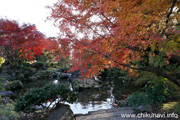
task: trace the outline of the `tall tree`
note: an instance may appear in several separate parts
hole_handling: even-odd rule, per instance
[[[35,25],[32,25],[24,24],[21,26],[15,21],[8,20],[4,19],[1,19],[0,22],[0,55],[4,57],[5,59],[11,63],[17,59],[18,58],[23,58],[27,60],[32,59],[36,56],[41,54],[43,49],[43,45],[44,35],[37,30]]]
[[[174,83],[180,86],[180,73],[175,71],[167,72],[165,68],[169,67],[169,63],[173,63],[178,69],[180,65],[180,29],[179,25],[180,17],[180,0],[72,0],[60,0],[50,8],[52,9],[51,19],[52,17],[64,36],[66,36],[71,44],[73,51],[73,61],[74,66],[71,70],[80,69],[88,69],[85,75],[90,76],[98,73],[105,68],[116,67],[114,66],[124,69],[129,68],[130,74],[133,74],[135,70],[149,71],[167,78]]]

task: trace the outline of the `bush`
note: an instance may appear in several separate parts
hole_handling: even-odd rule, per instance
[[[144,88],[144,92],[136,92],[129,96],[127,99],[129,103],[127,103],[131,106],[135,106],[151,104],[152,105],[161,106],[162,104],[165,100],[165,99],[169,94],[168,88],[166,87],[165,83],[166,79],[162,78],[159,78],[159,81],[153,82],[155,81],[149,81]]]
[[[150,99],[148,99],[148,97],[147,93],[143,92],[136,92],[134,93],[129,96],[128,95],[127,101],[128,99],[128,105],[135,107],[136,106],[145,105],[149,103],[150,103]]]
[[[160,105],[164,102],[166,97],[168,94],[168,89],[165,85],[165,79],[162,79],[158,81],[159,82],[154,83],[151,81],[146,85],[144,89],[145,89],[146,93],[148,94],[148,98],[150,99],[151,104]]]
[[[42,106],[42,107],[46,108],[46,106],[42,103],[46,103],[47,100],[53,102],[58,98],[61,100],[57,102],[64,101],[73,101],[75,97],[74,98],[75,94],[74,93],[64,86],[60,84],[57,85],[53,84],[49,84],[51,85],[47,85],[41,88],[35,88],[31,90],[31,91],[27,93],[23,96],[22,96],[17,100],[15,108],[15,111],[20,112],[18,111],[30,112],[28,111],[33,111],[35,110],[35,106],[38,105]]]
[[[2,76],[0,76],[0,91],[4,91],[6,89],[4,88],[5,84],[4,85],[5,78]]]
[[[36,62],[32,64],[32,67],[35,68],[40,69],[49,67],[49,63],[43,62]]]
[[[4,104],[0,104],[0,119],[3,120],[18,120],[19,114],[18,113],[14,111],[14,105],[9,103],[5,105]]]

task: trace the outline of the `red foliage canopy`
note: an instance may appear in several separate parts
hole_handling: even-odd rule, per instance
[[[1,47],[0,48],[1,52],[1,56],[2,56],[8,59],[14,59],[14,57],[19,57],[27,59],[27,60],[32,59],[37,55],[41,55],[41,54],[43,50],[43,45],[44,35],[37,30],[35,25],[32,25],[24,24],[21,26],[15,21],[13,21],[1,19],[0,22],[0,43]],[[17,54],[19,53],[20,55]]]

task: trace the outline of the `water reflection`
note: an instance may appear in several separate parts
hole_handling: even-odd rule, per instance
[[[110,101],[108,100],[106,101],[91,101],[87,104],[83,104],[78,102],[71,104],[66,102],[65,104],[66,104],[70,105],[71,109],[72,110],[74,114],[86,114],[90,111],[94,111],[102,109],[108,109],[112,108],[112,103],[107,101]]]
[[[115,105],[115,100],[120,100],[124,99],[126,95],[132,92],[130,91],[134,91],[134,86],[127,81],[128,82],[123,82],[123,80],[117,79],[107,79],[102,81],[102,87],[98,88],[84,89],[82,91],[78,92],[78,97],[77,101],[71,104],[71,103],[66,102],[64,103],[70,105],[71,108],[75,115],[76,114],[86,114],[90,111],[95,111],[103,109],[109,109],[114,107]]]
[[[95,111],[103,109],[108,109],[113,108],[114,101],[113,89],[113,81],[106,81],[109,83],[104,82],[101,88],[95,89],[93,88],[89,89],[85,89],[80,92],[78,96],[78,100],[74,103],[73,104],[65,102],[65,104],[71,105],[70,106],[74,114],[86,114],[90,111]]]

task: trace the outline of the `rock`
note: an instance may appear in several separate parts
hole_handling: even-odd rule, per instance
[[[64,73],[65,71],[65,69],[61,68],[57,70],[59,71],[58,72]]]
[[[17,80],[9,82],[6,86],[5,84],[5,89],[8,90],[15,90],[23,87],[23,86],[20,80]]]
[[[97,88],[101,87],[101,83],[99,79],[98,81],[96,78],[96,81],[94,77],[89,79],[88,79],[85,77],[81,78],[79,78],[73,81],[75,83],[72,85],[76,85],[76,90],[78,86],[80,91],[81,90],[91,88]]]
[[[1,101],[1,103],[5,104],[10,103],[13,101],[8,97],[2,97],[0,101]]]
[[[4,80],[4,85],[6,85],[10,82],[7,80],[5,82]]]
[[[101,87],[101,83],[100,85],[101,81],[95,76],[91,77],[93,78],[88,79],[85,77],[82,78],[82,75],[80,70],[79,70],[72,72],[70,77],[70,74],[68,77],[69,77],[67,80],[68,81],[71,83],[72,83],[72,88],[75,90],[79,90],[91,88],[97,88]],[[65,74],[63,75],[62,73],[62,76],[65,76]],[[85,70],[84,73],[86,72]]]
[[[77,70],[77,71],[72,72],[70,78],[67,80],[72,82],[73,80],[77,80],[76,79],[81,77],[82,75],[80,71],[81,70]]]
[[[70,78],[72,74],[70,73],[61,73],[60,75],[60,79],[69,79]]]
[[[4,97],[15,98],[15,94],[11,91],[1,91],[0,94],[3,98]]]
[[[57,79],[68,79],[71,77],[71,73],[67,73],[55,72],[57,76]],[[67,80],[67,81],[68,81],[69,80]]]
[[[119,104],[118,105],[118,106],[123,107],[128,106],[128,101],[126,100],[115,100],[115,103]]]
[[[48,68],[44,68],[43,66],[42,70],[48,70]]]
[[[28,79],[32,80],[36,80],[37,78],[37,80],[44,79],[50,79],[58,77],[57,76],[56,72],[53,70],[42,70],[37,72]]]
[[[61,72],[55,72],[58,79],[60,78]]]
[[[147,111],[148,112],[152,112],[153,110],[152,106],[149,104],[147,105],[143,105],[145,106],[140,105],[140,106],[133,108],[136,110],[143,111],[141,112]]]
[[[115,108],[103,110],[93,111],[87,113],[89,114],[83,115],[85,116],[81,115],[76,117],[76,120],[139,120],[139,118],[124,118],[123,119],[122,114],[133,114],[134,111],[133,110],[131,107],[123,107],[119,108]]]
[[[69,105],[62,105],[58,107],[57,107],[53,113],[51,113],[47,119],[48,120],[75,120],[74,115],[72,111],[73,110],[71,110]]]

